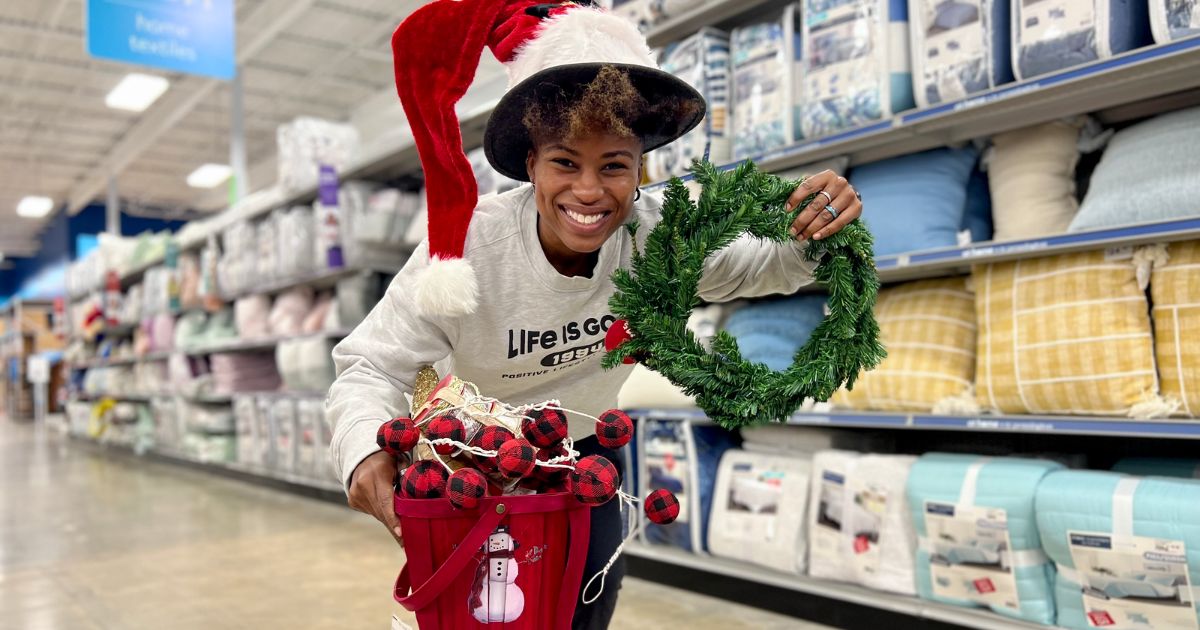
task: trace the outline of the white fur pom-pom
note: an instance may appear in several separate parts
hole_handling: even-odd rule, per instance
[[[451,316],[459,316],[474,312],[478,302],[478,286],[475,271],[467,260],[458,258],[442,259],[435,256],[431,260],[429,265],[417,279],[416,294],[416,302],[419,309],[424,315]]]

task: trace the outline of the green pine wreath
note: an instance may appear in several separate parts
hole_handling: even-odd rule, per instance
[[[815,194],[789,213],[784,205],[799,183],[761,172],[750,161],[724,173],[705,160],[695,164],[691,172],[702,188],[698,203],[692,202],[684,184],[677,177],[667,184],[660,223],[650,231],[642,252],[635,245],[631,269],[619,268],[612,277],[617,290],[609,305],[625,321],[631,337],[607,353],[602,363],[607,370],[634,357],[694,397],[709,418],[727,429],[772,421],[784,422],[809,398],[825,402],[841,387],[851,388],[860,372],[874,368],[885,356],[873,310],[879,286],[869,230],[857,219],[837,233],[820,240],[810,241],[804,255],[809,261],[818,261],[813,278],[827,288],[829,312],[785,371],[775,372],[765,365],[744,360],[734,338],[723,330],[717,334],[709,352],[685,326],[693,309],[701,305],[698,288],[706,259],[745,233],[782,244],[793,238],[788,229]],[[626,227],[633,236],[639,228],[635,222]]]

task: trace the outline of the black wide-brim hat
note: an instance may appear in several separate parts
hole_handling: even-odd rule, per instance
[[[537,72],[514,86],[502,97],[489,118],[484,135],[484,149],[488,161],[501,174],[518,181],[529,181],[526,163],[528,154],[535,146],[525,122],[526,112],[532,103],[571,102],[579,98],[604,66],[613,67],[625,73],[635,89],[651,105],[673,99],[682,102],[693,102],[696,106],[681,116],[642,116],[633,125],[634,134],[641,140],[643,152],[648,152],[676,140],[696,127],[706,114],[706,103],[702,95],[693,87],[679,78],[656,68],[633,64],[588,62],[553,66]]]

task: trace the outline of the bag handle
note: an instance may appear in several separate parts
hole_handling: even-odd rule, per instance
[[[394,589],[394,599],[410,612],[423,609],[432,603],[445,589],[449,587],[508,513],[504,503],[499,503],[492,509],[483,514],[457,547],[425,583],[409,592],[412,585],[407,562],[398,577]]]
[[[579,597],[579,586],[582,582],[588,551],[590,537],[591,509],[586,507],[569,510],[568,523],[570,543],[566,568],[560,588],[556,628],[563,630],[571,629],[573,617]]]

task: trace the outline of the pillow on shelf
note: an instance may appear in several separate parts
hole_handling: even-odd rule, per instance
[[[1165,405],[1159,394],[1148,303],[1132,258],[1117,259],[1101,251],[1094,251],[976,266],[973,270],[979,328],[976,375],[977,400],[981,407],[1007,413],[1066,414],[1146,417],[1163,414]]]
[[[958,245],[958,232],[962,227],[967,194],[967,184],[978,158],[978,152],[973,146],[958,149],[943,148],[862,165],[853,169],[849,178],[864,199],[863,217],[875,238],[875,254],[884,256]]]
[[[972,172],[967,187],[966,200],[961,231],[968,235],[971,243],[977,243],[993,240],[993,225],[991,201],[987,174],[981,170],[977,169]]]
[[[333,294],[328,292],[320,294],[317,299],[312,309],[305,318],[303,322],[303,333],[308,334],[314,334],[326,329],[326,320],[334,302]]]
[[[1078,208],[1074,173],[1080,154],[1078,146],[1080,124],[1065,122],[1053,122],[995,135],[987,168],[991,191],[995,241],[1042,237],[1065,232]]]
[[[812,332],[824,318],[824,310],[827,298],[824,294],[804,294],[786,298],[757,301],[747,304],[730,315],[724,329],[735,338],[743,358],[748,361],[763,363],[776,372],[786,369],[792,364],[796,351],[807,342]]]
[[[967,288],[966,277],[912,282],[881,290],[875,310],[888,356],[875,370],[862,374],[852,391],[842,390],[835,395],[833,403],[856,409],[929,412],[969,392],[975,376],[976,326],[975,297]]]
[[[271,330],[269,323],[269,317],[271,309],[270,299],[266,295],[257,294],[239,298],[234,305],[235,320],[238,336],[244,339],[254,339],[270,336]]]
[[[1183,412],[1193,417],[1200,413],[1200,344],[1196,344],[1200,336],[1200,285],[1197,281],[1197,271],[1200,267],[1200,240],[1170,244],[1167,249],[1169,259],[1166,264],[1156,266],[1151,279],[1152,311],[1156,343],[1156,352],[1163,396],[1180,401]]]
[[[313,302],[313,290],[305,285],[288,290],[277,297],[271,309],[268,319],[269,327],[272,334],[276,336],[291,336],[300,335],[303,331],[303,325],[306,315],[312,310]]]
[[[1161,115],[1117,132],[1110,141],[1090,181],[1088,191],[1075,218],[1070,224],[1069,231],[1076,232],[1130,224],[1153,222],[1200,216],[1200,106]]]

